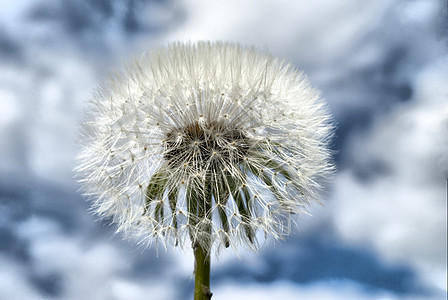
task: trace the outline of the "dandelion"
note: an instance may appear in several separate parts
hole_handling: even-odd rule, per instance
[[[283,62],[267,54],[233,44],[200,42],[196,44],[174,44],[149,53],[130,65],[125,74],[117,74],[97,90],[90,104],[82,129],[81,143],[83,148],[78,157],[79,165],[76,170],[86,194],[93,202],[93,208],[96,213],[117,223],[119,230],[145,244],[157,241],[166,246],[191,244],[195,252],[196,266],[195,300],[209,298],[210,253],[216,248],[231,247],[235,249],[242,244],[256,250],[259,245],[259,239],[268,236],[278,239],[288,234],[296,213],[304,213],[312,202],[318,201],[320,184],[331,172],[330,155],[327,147],[332,130],[330,119],[317,90],[312,88],[304,75]]]

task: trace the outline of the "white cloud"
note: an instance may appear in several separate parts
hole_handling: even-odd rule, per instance
[[[399,12],[403,20],[407,24],[417,25],[418,24],[424,24],[432,21],[434,17],[438,12],[439,6],[436,1],[415,0],[417,1],[411,1],[403,2],[399,4],[400,8]]]
[[[21,112],[19,104],[15,96],[15,93],[10,90],[2,90],[0,93],[0,125],[3,127],[11,124],[20,116]]]
[[[58,53],[63,49],[59,48],[45,51],[34,49],[40,58],[25,65],[5,66],[0,62],[2,69],[0,76],[0,136],[3,142],[0,151],[0,159],[7,163],[0,165],[0,171],[22,172],[26,169],[39,177],[56,181],[72,182],[72,175],[71,170],[74,166],[76,125],[81,109],[81,103],[90,96],[90,91],[96,83],[93,67],[84,61],[81,56],[72,53],[64,54]],[[26,157],[20,156],[21,152]]]
[[[276,54],[290,58],[299,58],[310,61],[326,61],[342,55],[346,55],[345,51],[376,26],[391,1],[387,0],[368,2],[356,0],[344,1],[335,1],[321,0],[306,2],[285,0],[273,2],[269,1],[212,1],[196,0],[184,2],[188,17],[185,24],[168,36],[168,40],[199,40],[203,39],[216,40],[229,40],[267,48]]]
[[[126,300],[130,299],[135,300],[146,300],[150,299],[165,300],[175,300],[177,293],[176,287],[165,277],[162,277],[156,280],[153,279],[144,281],[142,280],[135,281],[127,280],[120,279],[113,282],[111,288],[113,296],[106,299]]]
[[[30,284],[26,276],[28,270],[22,266],[12,261],[7,257],[0,255],[0,291],[2,299],[14,300],[25,299],[33,299],[37,300],[50,299],[40,296],[38,291]]]
[[[441,165],[440,161],[447,161],[447,153],[439,151],[448,147],[447,130],[448,86],[447,82],[448,68],[448,60],[445,58],[424,69],[416,78],[414,102],[398,107],[389,114],[378,118],[369,135],[358,136],[354,141],[350,153],[357,168],[369,173],[372,178],[362,181],[354,174],[358,170],[348,169],[341,173],[336,180],[334,198],[330,208],[333,212],[334,223],[343,238],[356,243],[372,246],[385,258],[403,263],[411,263],[418,271],[426,283],[446,291],[446,258],[447,244],[445,176],[448,174],[446,165]],[[375,172],[376,164],[384,164],[386,169]]]
[[[175,299],[178,291],[173,288],[173,279],[180,278],[168,276],[163,273],[157,278],[144,276],[139,278],[135,278],[129,274],[135,258],[122,248],[105,239],[97,240],[93,242],[77,235],[71,236],[63,234],[57,224],[49,219],[32,217],[17,226],[17,233],[20,238],[25,240],[29,246],[30,258],[32,262],[32,271],[39,277],[43,278],[54,273],[62,278],[55,279],[61,287],[61,293],[56,299],[67,300],[89,299],[96,300],[112,299],[116,300],[141,299],[148,299],[149,295],[155,299],[165,300]],[[3,295],[10,295],[10,299],[40,299],[40,291],[34,289],[26,279],[22,278],[26,268],[21,268],[17,265],[11,264],[3,276],[6,283],[13,286],[3,289],[3,280],[0,284],[0,289]],[[15,288],[20,288],[21,292],[29,296],[16,298],[14,293]]]
[[[347,299],[370,300],[402,300],[421,299],[420,297],[416,297],[401,295],[396,295],[386,292],[369,293],[360,286],[353,282],[349,281],[343,281],[335,280],[333,281],[319,282],[307,285],[299,285],[286,281],[282,281],[266,284],[231,282],[224,282],[212,288],[213,296],[213,300],[230,299],[250,299],[265,300],[276,299],[325,300],[338,300]],[[437,298],[426,297],[427,300]]]
[[[9,25],[17,25],[20,21],[23,16],[23,11],[35,1],[31,0],[18,1],[10,0],[2,0],[0,3],[0,24]]]

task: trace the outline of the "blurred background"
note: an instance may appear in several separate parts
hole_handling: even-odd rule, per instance
[[[298,228],[286,241],[266,243],[258,254],[242,251],[239,258],[231,251],[224,251],[212,261],[212,290],[216,299],[447,299],[447,207],[446,190],[448,171],[448,10],[446,0],[351,0],[275,1],[137,0],[119,1],[97,0],[0,0],[0,300],[68,299],[165,300],[191,299],[193,291],[193,255],[189,252],[139,247],[115,234],[115,227],[96,219],[89,211],[89,204],[82,199],[72,173],[77,150],[74,142],[85,103],[91,96],[91,90],[113,70],[145,51],[175,41],[217,40],[234,41],[264,49],[304,70],[314,86],[321,89],[338,124],[333,146],[338,171],[326,193],[324,205],[311,208],[312,215],[298,219]]]

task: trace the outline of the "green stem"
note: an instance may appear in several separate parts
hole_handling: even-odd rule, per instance
[[[210,289],[210,262],[211,246],[209,243],[202,241],[200,242],[193,240],[192,241],[195,259],[195,283],[194,300],[210,300],[212,296]],[[203,192],[200,198],[193,190],[191,194],[193,199],[192,208],[194,208],[189,212],[195,214],[195,219],[207,220],[211,222],[212,185],[210,178],[207,178]],[[206,225],[202,232],[200,234],[210,238],[211,232],[211,225]],[[197,207],[197,210],[193,209]]]
[[[195,261],[195,283],[194,300],[207,300],[211,299],[212,295],[210,288],[210,256],[208,252],[199,245],[196,245],[194,249]]]

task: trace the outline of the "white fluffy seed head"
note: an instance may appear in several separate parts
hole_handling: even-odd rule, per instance
[[[82,149],[78,156],[77,174],[87,196],[92,199],[95,212],[118,223],[119,230],[147,245],[152,241],[162,242],[164,246],[198,243],[206,248],[244,244],[256,250],[258,233],[279,238],[289,233],[294,214],[306,212],[307,207],[319,197],[320,183],[330,175],[332,169],[328,144],[333,128],[318,91],[310,86],[305,76],[290,66],[267,54],[233,44],[201,42],[196,44],[173,44],[148,53],[130,65],[125,73],[116,75],[97,89],[87,109],[80,139]]]

